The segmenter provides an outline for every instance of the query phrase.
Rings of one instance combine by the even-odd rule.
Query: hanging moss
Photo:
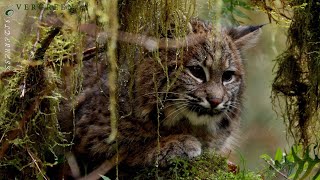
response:
[[[273,84],[273,99],[281,106],[281,113],[287,124],[289,132],[293,136],[296,143],[302,143],[306,147],[314,143],[319,143],[320,137],[319,131],[320,127],[320,74],[320,5],[318,1],[314,0],[293,0],[290,5],[295,8],[293,8],[294,13],[290,27],[288,31],[288,49],[276,59],[277,68],[276,75]]]

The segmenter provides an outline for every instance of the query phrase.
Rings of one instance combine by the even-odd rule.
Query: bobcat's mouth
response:
[[[186,109],[190,112],[194,112],[195,113],[199,116],[206,115],[212,116],[216,116],[222,114],[226,109],[226,108],[222,106],[222,108],[220,107],[212,107],[207,101],[202,98],[199,98],[193,95],[188,94],[186,97],[181,97],[173,95],[175,94],[170,94],[168,97],[167,101],[172,102],[179,101],[183,99],[185,100]],[[181,106],[181,103],[180,104]]]
[[[201,105],[193,103],[189,103],[188,106],[188,108],[189,110],[198,114],[198,116],[204,115],[208,115],[212,116],[219,115],[223,112],[223,109],[213,109],[204,107]]]
[[[205,98],[200,98],[190,94],[188,94],[188,110],[192,112],[194,112],[198,114],[198,116],[204,115],[208,115],[212,116],[219,115],[226,109],[224,108],[212,107],[209,103]]]
[[[193,125],[207,125],[213,122],[221,120],[222,117],[226,110],[225,105],[221,105],[223,106],[217,108],[217,107],[206,106],[206,105],[201,98],[191,98],[184,96],[185,97],[170,95],[172,96],[168,96],[167,101],[164,108],[163,107],[164,111],[165,120],[167,120],[163,123],[167,126],[174,126],[179,120],[184,119],[184,118],[189,120],[189,122]]]

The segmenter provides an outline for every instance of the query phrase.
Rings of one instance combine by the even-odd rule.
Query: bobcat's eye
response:
[[[233,77],[234,77],[235,73],[234,71],[225,71],[222,76],[222,81],[224,82],[228,82],[232,81]]]
[[[187,67],[192,75],[199,79],[203,80],[201,81],[206,81],[206,76],[204,71],[202,67],[198,65],[199,66],[187,66]]]

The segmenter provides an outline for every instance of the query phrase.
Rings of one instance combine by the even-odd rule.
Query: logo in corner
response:
[[[15,12],[11,9],[9,9],[5,11],[5,15],[9,17],[13,15],[14,13]]]

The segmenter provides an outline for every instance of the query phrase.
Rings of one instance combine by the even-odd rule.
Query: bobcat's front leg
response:
[[[128,165],[132,166],[141,165],[150,166],[155,165],[157,161],[160,167],[164,167],[168,165],[171,160],[176,157],[186,158],[190,159],[200,155],[202,151],[201,147],[201,143],[193,136],[189,135],[171,135],[164,137],[160,137],[159,142],[157,141],[147,144],[143,145],[143,147],[138,147],[139,151],[136,151],[128,157],[127,161]]]

